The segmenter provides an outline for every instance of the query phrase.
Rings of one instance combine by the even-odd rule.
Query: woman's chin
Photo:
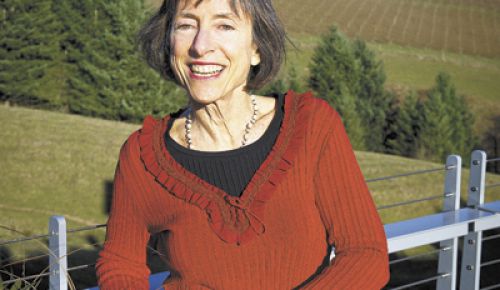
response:
[[[190,91],[190,97],[192,101],[198,104],[203,105],[207,105],[216,101],[222,98],[223,95],[222,92],[216,92],[208,90],[197,90],[195,91]]]

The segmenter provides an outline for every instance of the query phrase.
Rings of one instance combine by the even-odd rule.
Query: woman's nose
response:
[[[191,48],[191,52],[194,56],[198,57],[202,56],[211,51],[215,48],[213,48],[214,43],[210,31],[204,29],[200,29],[197,34],[193,41]]]

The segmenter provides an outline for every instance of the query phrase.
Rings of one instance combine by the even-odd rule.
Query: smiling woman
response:
[[[386,241],[381,223],[338,114],[325,102],[308,94],[298,94],[292,91],[271,96],[254,95],[250,91],[260,88],[276,75],[284,58],[284,31],[269,0],[165,0],[159,11],[140,32],[140,42],[148,63],[167,79],[174,80],[189,93],[188,107],[158,120],[146,117],[142,129],[132,134],[122,148],[115,176],[113,200],[105,245],[97,265],[99,283],[102,289],[146,289],[149,271],[146,265],[145,250],[150,235],[158,235],[157,245],[171,274],[163,286],[170,289],[381,289],[388,279],[388,262]],[[330,262],[330,249],[335,246],[335,258]]]

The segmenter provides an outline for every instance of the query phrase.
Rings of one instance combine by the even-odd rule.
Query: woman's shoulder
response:
[[[318,123],[327,124],[336,120],[340,117],[337,111],[325,100],[314,95],[313,92],[309,91],[302,93],[298,93],[291,90],[286,93],[286,98],[291,98],[298,103],[297,107],[299,111],[303,111],[308,113],[302,115],[308,115],[313,123],[314,124]]]
[[[120,162],[129,162],[138,161],[141,157],[141,151],[144,151],[146,147],[147,147],[153,143],[153,137],[159,126],[166,117],[159,119],[155,118],[151,115],[147,115],[144,119],[141,127],[130,134],[125,141],[121,147],[119,156]]]

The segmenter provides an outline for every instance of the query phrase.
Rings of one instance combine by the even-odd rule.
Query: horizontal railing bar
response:
[[[495,234],[497,235],[492,235],[485,237],[483,237],[482,241],[488,241],[493,239],[500,238],[500,234]]]
[[[485,188],[491,188],[500,186],[500,183],[495,183],[493,184],[487,184],[486,183]]]
[[[42,235],[37,235],[26,237],[13,239],[11,240],[0,240],[0,246],[17,243],[27,241],[44,238],[48,238],[50,236],[47,234],[40,234]]]
[[[444,273],[446,274],[441,274],[436,276],[421,280],[408,284],[403,285],[395,288],[390,288],[391,290],[395,290],[406,289],[415,286],[423,284],[437,280],[437,279],[446,277],[450,275],[450,273]]]
[[[41,234],[39,235],[35,235],[27,237],[13,239],[11,240],[0,240],[0,246],[28,241],[38,239],[44,238],[48,238],[51,236],[48,234]],[[67,233],[71,233],[89,230],[105,227],[108,226],[105,224],[96,224],[98,225],[94,225],[73,229],[67,230]]]
[[[481,267],[484,267],[500,263],[500,259],[496,259],[494,260],[493,260],[481,263]]]
[[[367,183],[379,181],[394,179],[402,177],[404,177],[421,174],[429,173],[434,172],[447,170],[455,168],[455,166],[450,166],[448,167],[440,168],[424,170],[420,170],[406,173],[389,176],[376,178],[368,179],[365,180]]]
[[[441,249],[436,249],[438,250],[433,250],[422,254],[414,255],[402,258],[396,259],[397,260],[392,260],[388,263],[391,265],[395,264],[409,260],[410,260],[422,257],[431,255],[437,253],[441,251]]]
[[[494,210],[479,206],[477,206],[476,209],[490,213],[495,214],[499,214],[500,212]]]
[[[67,233],[71,233],[84,231],[96,229],[105,227],[108,225],[106,224],[99,224],[95,225],[88,226],[72,229],[67,230]]]
[[[498,284],[496,284],[488,286],[484,288],[480,288],[480,290],[487,290],[496,289],[500,288],[500,283]]]
[[[25,259],[12,262],[11,262],[1,265],[3,268],[15,265],[32,261],[39,259],[50,257],[50,254],[42,254],[44,255],[32,256],[34,257],[29,257]]]
[[[2,284],[7,284],[17,282],[17,281],[28,280],[34,279],[42,277],[48,276],[51,274],[48,272],[46,273],[45,273],[34,275],[29,276],[21,277],[14,279],[3,281],[2,280]]]
[[[95,262],[94,264],[78,265],[80,266],[69,267],[67,270],[68,272],[78,270],[90,268],[96,265]]]
[[[500,161],[500,156],[499,158],[495,158],[486,160],[486,162],[493,162]]]
[[[427,197],[425,198],[407,201],[383,206],[377,207],[377,210],[381,210],[396,207],[411,204],[421,202],[433,200],[443,198],[446,196],[442,195],[437,195],[435,196]]]

